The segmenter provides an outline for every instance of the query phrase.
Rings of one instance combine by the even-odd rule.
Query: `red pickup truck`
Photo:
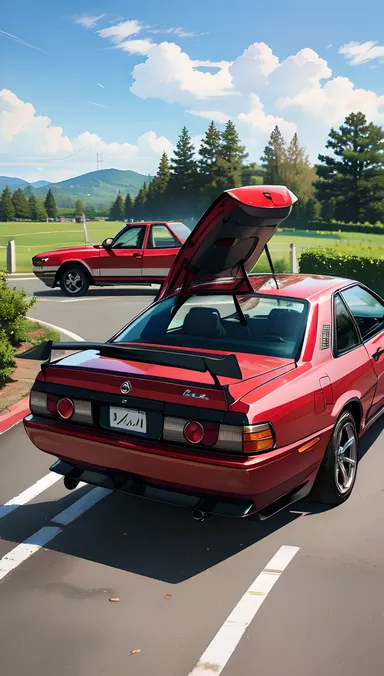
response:
[[[58,285],[65,294],[71,297],[85,295],[90,285],[111,285],[142,282],[155,283],[163,282],[179,250],[190,233],[190,229],[182,222],[141,222],[128,224],[113,238],[105,239],[102,244],[71,247],[39,254],[32,258],[34,274],[48,286],[52,288]]]

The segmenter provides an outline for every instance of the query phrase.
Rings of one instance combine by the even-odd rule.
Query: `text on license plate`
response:
[[[115,407],[110,407],[110,426],[114,428],[129,430],[139,433],[146,434],[147,430],[146,412],[144,411],[123,408]]]

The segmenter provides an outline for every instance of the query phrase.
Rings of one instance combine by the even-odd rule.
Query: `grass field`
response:
[[[5,269],[6,263],[6,244],[10,239],[14,239],[16,243],[16,260],[18,272],[31,271],[31,258],[38,253],[58,248],[84,244],[84,233],[80,224],[70,223],[31,223],[9,222],[0,224],[0,269]],[[324,233],[301,230],[286,230],[275,234],[270,247],[277,270],[284,271],[289,270],[289,245],[292,241],[296,245],[298,252],[309,247],[340,245],[343,249],[346,247],[377,254],[380,251],[384,257],[384,240],[383,235],[351,232],[328,232]],[[100,243],[104,238],[113,236],[124,226],[123,222],[106,222],[87,222],[89,238],[91,243]],[[266,269],[266,261],[261,260],[257,267],[259,271]]]

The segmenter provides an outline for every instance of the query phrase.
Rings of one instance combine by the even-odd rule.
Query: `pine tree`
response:
[[[350,113],[338,130],[331,129],[326,147],[332,151],[332,155],[318,155],[320,163],[316,168],[319,179],[315,185],[318,199],[323,202],[335,199],[335,216],[343,221],[362,222],[366,220],[373,222],[384,217],[384,129],[371,123],[367,123],[367,119],[363,113]]]
[[[43,202],[39,200],[37,200],[36,205],[36,220],[41,221],[46,221],[47,219],[47,212],[45,206]]]
[[[139,191],[135,199],[134,204],[134,214],[135,220],[142,220],[145,216],[145,209],[147,198],[148,192],[148,188],[145,182],[142,187]]]
[[[84,214],[85,210],[85,206],[83,202],[79,199],[77,199],[75,205],[75,216],[81,216]]]
[[[198,180],[197,163],[195,157],[195,149],[188,131],[184,126],[177,142],[176,147],[171,162],[170,197],[173,201],[173,206],[177,214],[176,218],[184,218],[190,216],[194,211],[198,187]]]
[[[124,214],[125,206],[123,198],[119,192],[115,200],[111,206],[109,213],[109,220],[114,221],[120,221],[124,220]]]
[[[130,193],[127,193],[125,200],[124,212],[125,220],[128,221],[132,219],[133,217],[133,202]]]
[[[1,195],[0,202],[0,220],[4,222],[13,221],[15,217],[15,211],[14,206],[12,202],[11,191],[7,185],[3,190]]]
[[[243,168],[243,164],[248,155],[245,151],[245,147],[241,145],[239,135],[233,122],[229,119],[221,136],[222,136],[222,141],[220,149],[220,153],[217,162],[217,173],[219,178],[218,183],[219,192],[232,187],[237,187],[241,185],[241,176]]]
[[[157,190],[160,194],[164,194],[168,188],[170,177],[171,170],[170,169],[170,164],[166,152],[164,151],[161,157],[156,177],[156,186]]]
[[[220,156],[222,140],[222,136],[212,120],[202,140],[199,152],[199,160],[198,164],[199,172],[199,182],[202,200],[205,207],[220,191],[220,165],[217,163]]]
[[[15,213],[15,218],[22,220],[27,220],[29,217],[29,211],[28,202],[21,188],[18,188],[14,193],[12,197],[12,202],[14,207]]]
[[[280,185],[284,183],[284,167],[287,157],[285,142],[278,126],[276,126],[271,133],[268,143],[264,150],[264,154],[261,158],[265,172],[264,181],[265,185]]]
[[[297,133],[295,133],[287,149],[285,160],[281,170],[281,174],[282,182],[297,196],[299,201],[295,212],[298,217],[305,214],[307,218],[312,211],[315,214],[316,209],[314,201],[314,188],[313,184],[316,177],[315,169],[311,166],[308,157],[304,148],[300,146]],[[312,200],[312,208],[307,207]]]
[[[36,198],[32,193],[29,197],[28,202],[29,214],[29,218],[33,220],[33,221],[37,220],[37,200]]]
[[[48,218],[55,219],[57,216],[57,209],[54,196],[52,191],[49,187],[44,203]]]

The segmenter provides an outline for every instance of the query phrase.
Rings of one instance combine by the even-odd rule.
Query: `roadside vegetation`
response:
[[[10,288],[7,284],[5,274],[0,272],[0,384],[1,396],[0,411],[9,404],[7,393],[7,385],[12,385],[12,392],[16,389],[12,379],[16,366],[17,353],[47,340],[59,340],[60,336],[57,332],[43,326],[39,323],[26,318],[27,313],[35,303],[35,299],[27,297],[25,291]],[[28,387],[22,384],[20,397],[28,391]]]

